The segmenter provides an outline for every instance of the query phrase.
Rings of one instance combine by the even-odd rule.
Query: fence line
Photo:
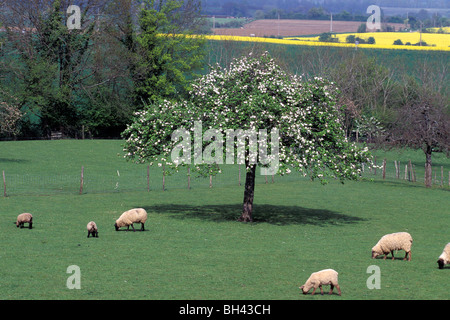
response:
[[[222,173],[216,176],[200,177],[193,176],[189,168],[183,169],[176,173],[168,174],[164,167],[158,168],[147,166],[138,170],[121,170],[109,175],[92,172],[86,173],[84,165],[81,169],[80,175],[68,174],[42,175],[38,174],[15,174],[2,170],[4,192],[3,196],[30,194],[45,195],[63,193],[83,194],[90,193],[102,193],[126,191],[144,191],[176,189],[211,188],[229,186],[243,187],[241,165],[231,165],[222,167]],[[417,184],[417,177],[416,166],[409,161],[404,166],[404,176],[401,175],[402,163],[396,160],[390,164],[383,158],[381,173],[374,168],[367,170],[367,166],[363,166],[362,178],[371,178],[409,181]],[[271,177],[256,174],[256,184],[263,184],[292,181],[305,181],[310,179],[300,173],[293,171],[290,175]],[[434,175],[433,184],[444,188],[444,166],[436,166],[432,168]],[[448,186],[450,186],[450,170],[449,173]],[[440,176],[437,175],[440,170]]]

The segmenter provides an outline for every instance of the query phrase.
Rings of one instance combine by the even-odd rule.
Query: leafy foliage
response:
[[[266,129],[268,133],[273,129],[279,129],[279,174],[285,174],[297,169],[313,179],[318,178],[324,183],[329,176],[342,180],[358,178],[361,162],[371,163],[367,148],[362,150],[346,140],[341,119],[343,110],[336,103],[338,92],[333,83],[317,77],[309,81],[304,81],[299,77],[284,72],[266,52],[259,57],[245,56],[234,61],[227,70],[217,66],[206,75],[194,82],[189,101],[173,102],[166,101],[146,106],[143,111],[137,113],[134,121],[122,135],[127,138],[124,149],[126,158],[141,162],[147,161],[161,165],[161,161],[165,161],[169,166],[178,166],[168,160],[176,143],[170,138],[173,131],[182,126],[192,133],[195,121],[201,121],[203,133],[209,129],[216,129],[220,132],[230,129],[253,130],[258,133],[260,129]],[[250,163],[248,145],[245,162]],[[259,157],[256,163],[263,165]]]
[[[191,0],[186,2],[173,0],[157,1],[146,1],[144,7],[139,14],[139,21],[140,33],[136,36],[137,50],[134,56],[133,77],[137,101],[155,101],[160,98],[169,98],[176,99],[180,95],[184,95],[188,87],[188,81],[200,70],[203,63],[205,40],[198,36],[189,36],[197,26],[186,23],[187,16],[184,12],[186,5],[194,5]],[[194,20],[199,19],[198,12],[196,16],[191,18]]]

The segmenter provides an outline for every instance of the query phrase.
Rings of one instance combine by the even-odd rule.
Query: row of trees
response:
[[[118,136],[130,119],[133,112],[143,106],[142,101],[152,101],[157,97],[171,98],[185,94],[189,87],[188,80],[201,70],[205,53],[204,42],[200,37],[191,37],[203,23],[200,13],[200,2],[196,0],[139,1],[135,0],[90,0],[76,1],[81,9],[81,29],[70,29],[67,25],[68,18],[73,14],[66,9],[74,2],[66,0],[24,1],[4,0],[0,9],[0,21],[2,28],[0,35],[1,48],[0,57],[0,99],[5,107],[17,109],[24,115],[18,123],[21,136],[49,136],[51,131],[60,131],[69,136],[81,136],[80,129],[84,128],[90,135]],[[4,128],[4,132],[14,135],[18,131]]]

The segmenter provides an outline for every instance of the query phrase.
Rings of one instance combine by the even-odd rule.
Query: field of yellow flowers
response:
[[[214,40],[218,40],[227,41],[225,40],[237,41],[258,42],[297,45],[318,46],[355,47],[355,43],[346,43],[347,36],[352,35],[366,40],[370,37],[375,38],[375,44],[358,44],[357,48],[395,49],[414,50],[450,51],[450,34],[427,33],[411,32],[374,32],[372,33],[351,33],[333,34],[333,37],[339,38],[339,42],[319,42],[319,36],[307,37],[290,37],[282,39],[270,38],[233,36],[217,35],[208,35],[205,39]],[[409,43],[412,45],[396,45],[392,44],[399,38],[403,44]],[[420,42],[420,37],[428,46],[415,46],[415,44]]]

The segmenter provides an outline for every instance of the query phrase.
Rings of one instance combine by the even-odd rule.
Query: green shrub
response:
[[[356,36],[354,35],[350,35],[346,37],[346,42],[349,43],[355,43]]]

